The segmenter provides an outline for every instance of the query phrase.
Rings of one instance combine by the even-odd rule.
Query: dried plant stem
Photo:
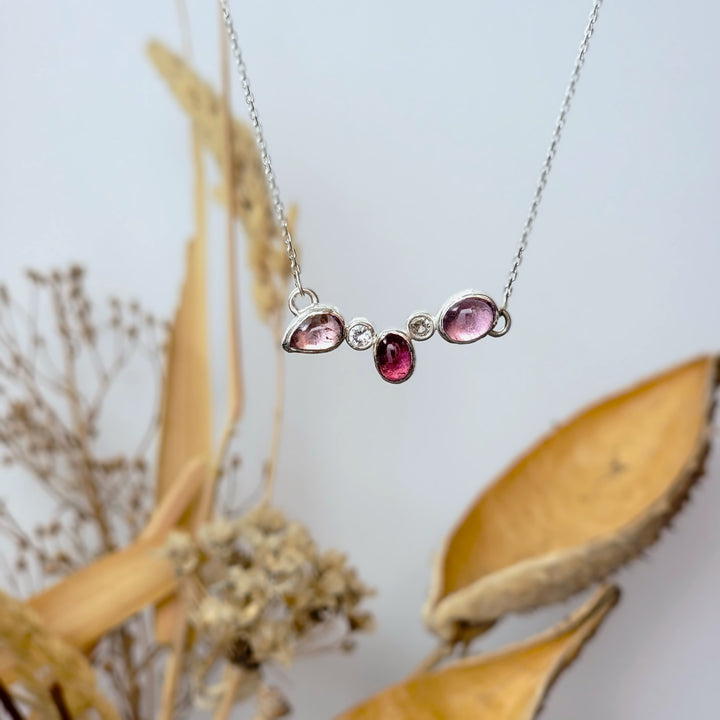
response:
[[[199,505],[198,519],[201,523],[210,517],[217,482],[225,455],[242,412],[244,394],[239,335],[240,320],[239,315],[236,230],[235,225],[235,187],[233,153],[233,120],[230,107],[230,65],[228,41],[222,13],[218,12],[222,96],[221,100],[222,136],[222,162],[223,180],[226,203],[226,260],[228,304],[228,363],[229,401],[226,418],[217,454],[216,471],[205,486]]]
[[[84,418],[75,360],[76,351],[69,330],[69,320],[66,313],[66,307],[60,295],[60,290],[54,285],[52,291],[52,301],[59,332],[66,386],[65,393],[75,436],[79,446],[80,460],[78,471],[90,509],[92,517],[98,529],[104,554],[113,553],[117,548],[108,516],[107,508],[100,494],[93,471],[92,462],[92,453],[87,425]],[[122,627],[116,631],[121,650],[121,657],[130,691],[127,698],[131,716],[136,720],[141,720],[141,694],[132,655],[133,639],[126,628]]]
[[[192,37],[190,29],[190,22],[188,9],[185,0],[175,0],[176,10],[178,18],[182,40],[183,54],[189,61],[192,60],[193,51],[192,48]]]
[[[452,655],[454,647],[450,644],[440,643],[432,650],[414,670],[412,674],[419,674],[431,671],[441,662]]]
[[[202,488],[196,516],[198,525],[211,517],[219,471],[233,433],[242,411],[243,386],[240,364],[238,290],[234,203],[233,151],[232,142],[232,117],[230,111],[230,90],[229,57],[226,34],[220,13],[221,78],[223,91],[222,113],[224,130],[223,135],[223,175],[227,198],[226,231],[228,310],[228,368],[230,401],[218,451],[215,471],[208,476]],[[178,683],[182,668],[182,660],[188,637],[188,613],[187,602],[183,602],[182,609],[177,618],[171,652],[168,658],[163,679],[160,720],[172,720]],[[200,140],[196,127],[193,131],[193,149],[196,169],[202,163]]]
[[[226,259],[228,302],[228,369],[230,398],[227,423],[230,429],[236,424],[241,414],[244,394],[239,337],[238,281],[237,266],[237,249],[235,221],[236,213],[235,179],[234,174],[233,121],[231,110],[230,60],[227,34],[221,13],[219,11],[221,66],[223,138],[223,175],[226,197]]]
[[[61,686],[57,683],[53,683],[50,688],[50,694],[54,704],[57,709],[60,719],[61,720],[73,720],[70,712],[67,706]]]
[[[175,621],[172,633],[172,645],[165,666],[163,676],[160,707],[158,715],[159,720],[172,720],[175,712],[175,704],[176,696],[183,665],[182,661],[187,637],[188,614],[186,606],[183,602],[174,617]],[[205,226],[205,187],[201,144],[197,127],[193,125],[192,134],[192,147],[196,181],[196,214],[199,233]],[[214,493],[209,488],[213,483],[212,473],[206,477],[200,492],[199,502],[195,516],[198,523],[202,522],[209,510]]]
[[[270,503],[273,497],[280,448],[285,402],[285,356],[281,347],[282,327],[282,318],[279,312],[274,316],[273,327],[275,358],[275,405],[273,415],[273,426],[269,457],[266,468],[265,483],[263,495],[263,502]]]
[[[161,698],[158,720],[173,720],[178,683],[182,669],[182,659],[188,636],[187,611],[188,607],[186,583],[181,582],[178,592],[182,605],[182,611],[179,613],[171,648],[166,663]]]
[[[224,691],[220,702],[213,717],[213,720],[227,720],[229,717],[236,700],[238,690],[244,678],[245,673],[243,669],[235,665],[228,663],[225,668],[223,680]]]
[[[133,659],[133,651],[134,643],[132,635],[126,627],[121,627],[118,631],[118,638],[120,646],[122,662],[125,666],[127,675],[127,703],[133,720],[142,720],[141,706],[142,698],[141,690],[138,680],[135,665]]]
[[[2,682],[0,682],[0,706],[2,706],[12,720],[24,720],[23,716],[15,704],[8,690]]]
[[[82,459],[79,470],[80,479],[83,484],[92,515],[97,525],[104,552],[113,552],[116,548],[106,510],[93,475],[91,462],[92,454],[89,446],[88,429],[83,419],[83,415],[78,387],[75,360],[75,351],[69,331],[69,324],[64,305],[58,287],[53,287],[52,294],[53,307],[58,326],[62,352],[66,385],[65,392],[75,435],[79,444]]]

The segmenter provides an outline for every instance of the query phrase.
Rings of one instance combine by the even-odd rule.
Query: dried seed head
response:
[[[191,618],[202,641],[192,648],[196,654],[199,648],[213,648],[234,664],[253,669],[272,662],[289,664],[305,638],[318,638],[317,631],[339,620],[350,633],[370,630],[373,616],[358,607],[372,592],[362,584],[342,553],[335,551],[320,554],[306,527],[295,521],[289,521],[279,509],[261,504],[236,520],[220,519],[202,526],[195,542],[188,535],[172,543],[183,550],[173,559],[179,572],[183,570],[182,560],[190,553],[196,563],[194,573],[204,594]],[[202,652],[194,662],[203,663]]]

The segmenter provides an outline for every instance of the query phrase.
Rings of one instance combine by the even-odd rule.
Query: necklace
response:
[[[450,298],[435,316],[427,312],[416,312],[409,317],[405,330],[392,329],[378,333],[366,318],[355,318],[347,324],[337,308],[320,303],[317,294],[302,283],[301,272],[282,200],[248,78],[247,70],[239,44],[227,0],[218,0],[223,16],[265,174],[277,223],[285,245],[294,286],[289,295],[288,307],[294,317],[283,336],[282,345],[287,352],[312,354],[328,352],[338,347],[344,340],[353,350],[373,349],[376,368],[383,379],[394,384],[405,382],[413,373],[415,366],[414,341],[426,341],[437,332],[444,340],[456,344],[471,344],[485,337],[502,337],[510,330],[511,322],[508,305],[529,240],[590,44],[603,0],[594,0],[581,44],[553,132],[504,291],[502,303],[498,305],[491,297],[474,290],[465,291]],[[309,303],[301,309],[297,305],[299,298],[305,298]]]

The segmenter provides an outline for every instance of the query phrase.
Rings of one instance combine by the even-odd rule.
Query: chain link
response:
[[[277,224],[280,230],[290,264],[291,272],[296,290],[301,295],[308,294],[301,281],[301,270],[290,231],[285,207],[282,201],[279,188],[268,151],[266,142],[248,77],[247,68],[244,61],[228,5],[227,0],[218,0],[229,38],[232,54],[239,74],[244,97],[248,109],[267,183]]]
[[[594,0],[593,6],[579,51],[541,170],[538,182],[504,292],[501,311],[506,311],[538,212],[564,127],[588,51],[603,0]],[[295,286],[296,295],[308,295],[312,292],[302,286],[300,268],[288,224],[287,216],[273,169],[262,127],[260,123],[245,64],[230,13],[227,0],[218,0],[227,30],[233,56],[239,75],[266,178],[276,219],[285,245]]]
[[[582,68],[584,64],[603,0],[594,0],[594,2],[571,76],[560,110],[545,159],[542,166],[537,186],[523,230],[516,255],[514,259],[507,283],[504,290],[502,309],[506,309],[524,256],[548,179],[575,92]]]

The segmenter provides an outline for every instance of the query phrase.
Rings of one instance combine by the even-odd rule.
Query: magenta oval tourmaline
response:
[[[378,371],[385,380],[392,383],[402,383],[410,377],[414,369],[415,360],[414,353],[411,343],[402,333],[391,331],[381,336],[375,347],[375,363]]]
[[[485,336],[492,329],[495,322],[497,310],[495,304],[488,299],[478,296],[467,296],[453,303],[444,313],[440,320],[440,326],[441,334],[449,341],[459,343],[466,343],[473,342]]]
[[[344,322],[334,314],[321,312],[310,315],[303,320],[292,333],[287,344],[289,350],[300,352],[322,352],[330,350],[336,347],[342,342],[344,334]]]

